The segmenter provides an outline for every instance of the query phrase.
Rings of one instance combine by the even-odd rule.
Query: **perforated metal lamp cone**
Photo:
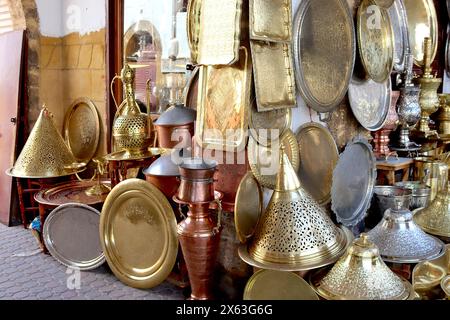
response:
[[[287,156],[282,149],[276,187],[273,195],[265,212],[262,216],[256,228],[254,236],[248,246],[240,246],[239,251],[240,257],[246,262],[258,268],[289,271],[301,271],[313,269],[332,264],[342,256],[353,238],[349,230],[336,227],[326,213],[302,187],[296,174]]]
[[[58,131],[53,121],[50,112],[44,107],[41,112],[39,117],[34,127],[13,168],[9,169],[6,173],[11,176],[22,178],[51,178],[69,175],[81,171],[85,167],[81,164],[77,165],[76,160],[65,143],[61,135]]]

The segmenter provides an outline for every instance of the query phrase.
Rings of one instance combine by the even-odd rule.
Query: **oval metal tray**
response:
[[[388,10],[388,12],[392,26],[393,33],[394,39],[394,69],[398,72],[402,72],[405,70],[406,56],[410,49],[410,44],[409,35],[408,24],[405,7],[404,6],[403,0],[395,0],[392,5]]]

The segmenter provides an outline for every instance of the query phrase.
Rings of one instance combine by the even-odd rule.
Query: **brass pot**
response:
[[[442,188],[442,186],[446,186],[446,182],[448,181],[448,176],[449,166],[445,163],[426,157],[414,158],[414,180],[422,181],[431,188],[430,202],[434,200],[437,194]]]

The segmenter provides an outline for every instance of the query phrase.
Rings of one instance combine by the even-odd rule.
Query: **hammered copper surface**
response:
[[[291,41],[291,12],[291,0],[249,0],[250,12],[250,38],[254,40],[287,42]]]
[[[235,63],[239,58],[239,53],[241,26],[240,23],[242,12],[242,0],[230,0],[226,1],[218,0],[201,1],[200,24],[198,51],[198,55],[197,59],[199,64],[204,65],[227,65]]]
[[[296,137],[299,145],[300,165],[299,169],[297,173],[300,181],[305,190],[321,205],[327,204],[331,199],[331,192],[333,172],[339,158],[339,153],[335,142],[328,129],[321,125],[316,123],[307,123],[299,128],[296,133]]]
[[[262,42],[253,40],[251,43],[251,50],[253,62],[253,67],[257,106],[259,112],[269,111],[277,109],[292,108],[296,106],[296,98],[294,72],[293,62],[291,49],[291,45],[287,43]]]
[[[438,44],[438,23],[436,11],[433,0],[403,0],[404,2],[407,15],[411,49],[411,51],[414,57],[414,63],[418,66],[422,66],[424,63],[424,37],[431,37],[432,47],[432,52],[431,61],[435,60]]]
[[[253,275],[249,280],[244,291],[244,300],[248,300],[252,301],[263,300],[319,300],[318,296],[305,280],[295,273],[270,270],[260,270]]]
[[[386,9],[377,6],[374,0],[363,0],[358,10],[357,19],[357,32],[360,56],[365,70],[372,80],[379,83],[384,83],[389,77],[393,67],[394,59],[394,45],[393,32],[389,16]]]
[[[106,200],[101,214],[100,225],[100,237],[103,249],[109,266],[118,279],[130,286],[143,289],[155,287],[164,281],[170,273],[175,264],[178,251],[177,224],[175,215],[170,204],[163,194],[155,187],[145,181],[137,179],[131,179],[120,183],[113,189]]]
[[[200,89],[198,95],[199,106],[198,107],[196,127],[196,139],[200,146],[204,148],[231,151],[241,150],[246,145],[249,112],[250,106],[251,74],[251,63],[246,47],[240,47],[240,59],[235,65],[226,67],[206,66],[201,66],[199,79]]]
[[[300,4],[295,17],[294,28],[294,49],[295,71],[297,86],[307,105],[319,112],[329,112],[339,105],[346,93],[354,67],[356,46],[353,18],[347,4],[344,0],[304,0]]]

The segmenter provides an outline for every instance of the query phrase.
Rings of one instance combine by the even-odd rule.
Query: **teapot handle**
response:
[[[116,109],[120,108],[119,107],[116,98],[115,100],[114,87],[115,80],[121,79],[121,77],[120,76],[116,74],[112,80],[110,85],[110,89],[111,93]]]

